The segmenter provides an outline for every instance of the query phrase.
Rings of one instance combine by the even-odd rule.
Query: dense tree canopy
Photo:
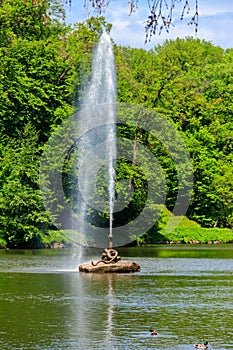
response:
[[[229,178],[229,171],[232,175],[232,134],[233,123],[231,91],[232,87],[231,78],[233,53],[232,49],[224,50],[205,41],[189,38],[166,41],[163,46],[158,46],[147,53],[143,50],[121,47],[117,56],[117,62],[123,69],[118,70],[120,86],[119,91],[119,99],[125,102],[125,99],[141,103],[172,119],[185,138],[194,166],[194,197],[189,209],[189,215],[204,225],[214,225],[221,222],[223,226],[232,226],[232,182]],[[226,180],[225,189],[219,190]],[[147,67],[143,68],[146,56]]]
[[[4,240],[10,246],[30,247],[39,246],[42,238],[52,226],[51,220],[43,207],[39,189],[39,171],[40,157],[46,142],[58,125],[69,117],[75,109],[79,108],[80,94],[84,81],[89,77],[93,50],[103,29],[110,31],[111,27],[103,17],[89,19],[76,25],[72,29],[59,20],[61,9],[59,3],[46,1],[2,0],[0,10],[1,63],[0,102],[1,109],[0,131],[0,240]],[[185,142],[193,163],[194,173],[194,187],[192,199],[187,215],[203,226],[233,227],[233,178],[232,174],[233,162],[233,48],[225,50],[206,41],[190,38],[165,41],[164,45],[159,45],[148,51],[115,45],[115,61],[117,76],[118,101],[142,105],[169,119],[178,131]],[[146,145],[157,158],[165,174],[167,193],[166,203],[167,213],[173,208],[176,198],[178,185],[177,174],[173,161],[164,145],[143,130],[119,125],[117,130],[119,137],[128,137],[136,143]],[[133,220],[135,213],[140,212],[147,193],[146,182],[140,169],[132,165],[136,160],[132,158],[132,162],[122,161],[116,165],[118,180],[127,179],[129,191],[132,184],[136,189],[134,203],[125,210],[124,215],[115,218],[115,225],[121,225],[122,221]],[[106,220],[106,216],[97,220]]]

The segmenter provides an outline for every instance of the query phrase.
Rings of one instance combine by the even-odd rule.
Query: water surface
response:
[[[75,350],[110,349],[175,349],[179,350],[192,349],[195,342],[207,340],[211,343],[209,349],[233,349],[233,333],[232,329],[233,315],[233,246],[228,245],[220,247],[190,246],[171,247],[162,246],[120,250],[121,256],[138,262],[141,266],[141,272],[133,275],[108,274],[104,275],[79,273],[77,268],[79,263],[80,254],[67,250],[17,251],[0,251],[0,348],[5,350],[28,349],[54,350],[63,349]],[[87,252],[81,257],[82,262],[96,257]],[[160,334],[154,337],[148,331],[153,328]]]

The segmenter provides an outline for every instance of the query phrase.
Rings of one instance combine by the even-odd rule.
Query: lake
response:
[[[118,249],[121,257],[136,261],[141,265],[141,272],[134,274],[87,274],[78,272],[79,263],[99,258],[102,253],[90,251],[61,250],[57,249],[45,250],[18,250],[0,251],[0,348],[4,350],[37,350],[54,350],[67,349],[72,350],[113,349],[170,349],[185,350],[192,349],[195,342],[210,341],[209,349],[223,350],[233,348],[233,245],[187,245],[173,246],[161,245],[152,247],[128,248]],[[155,329],[160,333],[156,336],[150,336],[150,329]]]

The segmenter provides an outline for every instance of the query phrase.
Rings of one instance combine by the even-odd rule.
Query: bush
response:
[[[42,241],[43,244],[51,244],[55,242],[60,243],[67,243],[67,238],[63,232],[58,230],[49,230],[47,234],[43,236]]]
[[[5,240],[1,238],[0,239],[0,250],[2,248],[6,248],[7,244]]]

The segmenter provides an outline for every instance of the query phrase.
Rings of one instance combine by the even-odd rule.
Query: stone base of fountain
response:
[[[94,262],[84,263],[79,266],[79,271],[81,272],[92,273],[130,273],[139,272],[140,270],[140,266],[138,263],[126,260],[121,260],[116,250],[110,248],[108,249],[104,249],[102,256],[100,260]]]

